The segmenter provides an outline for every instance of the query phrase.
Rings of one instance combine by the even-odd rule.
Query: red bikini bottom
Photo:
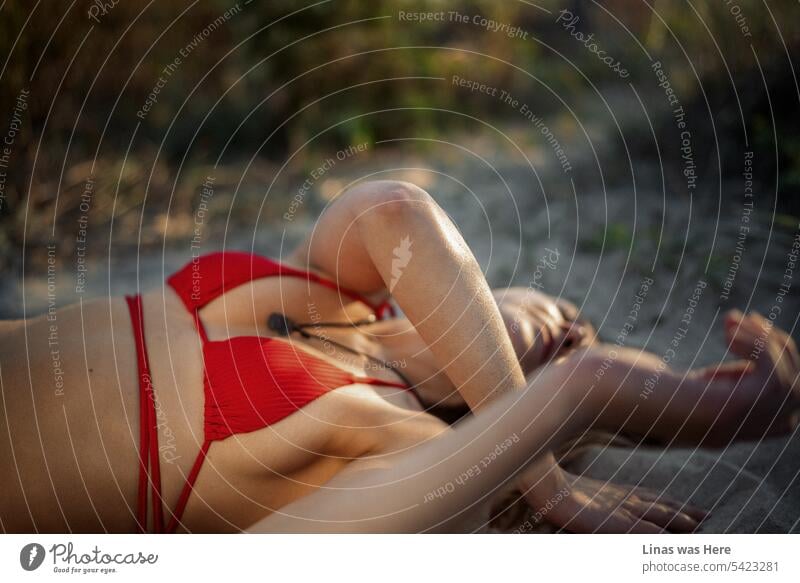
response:
[[[139,383],[140,419],[139,463],[140,467],[138,485],[137,512],[137,525],[139,532],[147,532],[148,482],[150,487],[153,509],[152,530],[156,533],[164,533],[162,500],[158,440],[158,423],[156,417],[155,395],[153,390],[152,381],[144,335],[144,326],[141,295],[125,297],[130,312],[136,346]]]

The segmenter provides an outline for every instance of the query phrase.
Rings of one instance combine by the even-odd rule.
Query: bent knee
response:
[[[414,184],[409,182],[393,180],[367,181],[352,189],[352,196],[358,200],[355,206],[356,218],[390,218],[395,221],[401,219],[405,216],[436,213],[438,208],[434,200],[425,190]]]

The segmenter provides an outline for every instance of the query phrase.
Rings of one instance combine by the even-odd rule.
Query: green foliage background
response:
[[[171,200],[168,212],[189,206],[207,166],[255,159],[279,165],[289,153],[408,135],[439,137],[474,131],[475,123],[461,113],[494,123],[511,122],[515,112],[479,95],[443,90],[447,85],[426,80],[462,75],[505,89],[544,112],[593,101],[597,92],[631,84],[643,94],[658,94],[645,52],[663,63],[693,120],[694,141],[706,155],[723,158],[723,173],[739,176],[744,121],[751,147],[777,156],[757,156],[758,176],[778,176],[779,211],[796,215],[800,168],[797,80],[790,75],[800,47],[800,10],[796,2],[739,1],[752,37],[744,37],[726,1],[622,0],[605,1],[393,1],[251,2],[201,42],[169,79],[148,116],[136,117],[165,67],[201,31],[236,3],[229,1],[119,2],[94,22],[87,15],[94,2],[53,0],[43,3],[11,2],[0,11],[0,53],[4,61],[0,99],[0,126],[5,127],[21,90],[31,91],[22,131],[16,138],[0,216],[0,246],[6,260],[24,245],[33,249],[51,239],[53,223],[71,216],[88,173],[112,178],[97,182],[92,221],[103,221],[141,205],[142,192]],[[632,76],[623,82],[553,21],[562,8],[580,16],[580,28],[594,33],[608,52],[626,64]],[[529,33],[526,40],[455,22],[401,23],[398,11],[455,11],[516,25]],[[649,126],[625,128],[639,159],[655,159]],[[667,111],[652,110],[656,133],[670,133],[672,122]],[[180,185],[170,181],[179,166],[182,171]],[[269,180],[268,169],[251,180]],[[663,164],[680,164],[665,155]]]

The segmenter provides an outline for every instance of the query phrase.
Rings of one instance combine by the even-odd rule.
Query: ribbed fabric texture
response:
[[[212,253],[195,258],[177,272],[167,279],[167,283],[174,289],[190,312],[201,308],[226,292],[251,281],[263,278],[278,276],[302,278],[335,290],[370,307],[373,311],[382,312],[386,304],[375,305],[362,295],[340,287],[334,282],[313,273],[292,268],[266,257],[235,251]]]
[[[207,381],[205,385],[205,434],[208,441],[224,439],[234,434],[251,432],[276,423],[331,390],[355,382],[353,375],[281,340],[256,337],[236,337],[223,342],[208,342],[204,348]]]

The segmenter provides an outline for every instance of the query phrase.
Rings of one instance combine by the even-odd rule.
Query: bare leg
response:
[[[433,354],[440,369],[447,375],[471,409],[476,410],[498,396],[525,388],[525,379],[490,289],[475,258],[452,222],[429,194],[412,184],[389,181],[361,183],[351,188],[324,212],[309,239],[295,254],[304,263],[333,275],[341,286],[367,294],[390,292]]]

